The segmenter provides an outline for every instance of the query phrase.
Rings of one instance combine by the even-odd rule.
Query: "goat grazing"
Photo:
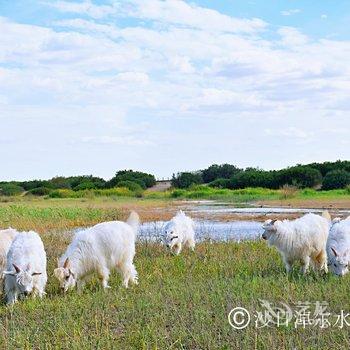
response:
[[[330,218],[329,214],[326,210],[321,216],[313,214],[307,214],[302,217],[295,220],[267,220],[263,225],[264,232],[262,238],[268,241],[269,245],[275,246],[282,256],[287,272],[290,272],[292,266],[295,261],[301,261],[303,274],[307,272],[311,261],[314,268],[319,270],[323,270],[328,273],[326,246],[330,223]]]
[[[338,276],[342,276],[346,275],[349,271],[350,257],[350,217],[344,220],[337,219],[333,220],[328,239],[327,243],[328,263],[332,272]]]
[[[36,232],[31,231],[29,232],[21,232],[16,235],[11,245],[7,255],[7,271],[4,271],[5,281],[5,292],[7,303],[12,304],[16,302],[19,295],[24,295],[26,296],[30,294],[42,298],[45,293],[45,288],[47,280],[46,265],[46,255],[43,243],[40,237]]]
[[[0,231],[0,274],[2,275],[3,271],[6,269],[7,255],[8,252],[13,240],[18,233],[18,231],[14,229],[10,228],[7,229],[1,230]]]
[[[184,211],[180,211],[164,226],[165,240],[166,244],[168,248],[172,251],[174,250],[177,256],[181,251],[183,246],[187,246],[193,251],[195,247],[194,230],[194,224],[193,220],[189,217],[185,215]]]
[[[127,288],[130,279],[132,283],[137,284],[137,272],[133,263],[135,252],[135,240],[139,225],[139,217],[136,212],[132,212],[129,217],[126,223],[118,221],[106,222],[98,224],[90,228],[77,232],[73,240],[65,252],[58,261],[58,267],[54,271],[54,275],[59,281],[61,289],[65,292],[72,288],[77,287],[79,291],[83,288],[88,278],[96,271],[102,283],[103,288],[110,288],[108,282],[111,269],[117,269],[121,272],[123,280],[123,285]]]

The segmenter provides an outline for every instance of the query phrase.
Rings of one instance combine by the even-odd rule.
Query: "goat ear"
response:
[[[69,258],[67,257],[63,265],[63,268],[68,268],[69,264]]]
[[[16,273],[19,273],[21,271],[19,267],[17,265],[13,264],[12,264],[15,269]]]
[[[12,271],[4,271],[2,272],[2,276],[3,278],[6,274],[7,275],[15,276],[15,273]]]
[[[336,248],[331,247],[331,248],[332,251],[337,258],[338,254],[335,249]]]
[[[30,275],[34,276],[36,275],[40,275],[43,273],[39,272],[34,272]]]

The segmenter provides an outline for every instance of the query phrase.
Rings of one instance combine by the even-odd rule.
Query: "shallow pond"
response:
[[[225,222],[213,221],[195,220],[195,229],[196,241],[210,240],[217,241],[225,241],[232,240],[236,241],[247,240],[254,240],[260,238],[262,232],[261,223],[253,221],[239,221]],[[162,221],[158,221],[156,222],[149,222],[142,224],[139,234],[140,240],[162,241],[162,230],[166,222]]]

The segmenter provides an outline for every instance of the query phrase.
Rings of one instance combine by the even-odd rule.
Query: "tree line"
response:
[[[64,189],[76,191],[99,189],[108,189],[116,187],[122,187],[127,188],[134,192],[140,192],[156,184],[156,180],[154,175],[138,171],[128,170],[121,170],[116,173],[115,176],[108,180],[90,175],[78,176],[72,176],[68,177],[58,176],[48,180],[13,181],[7,182],[0,182],[0,195],[11,196],[23,193],[40,196],[44,195],[48,195],[54,191]]]
[[[250,187],[259,187],[273,189],[277,189],[287,185],[299,188],[313,188],[327,190],[344,188],[350,185],[350,161],[339,161],[334,162],[312,163],[305,165],[298,165],[278,170],[265,170],[257,168],[247,168],[243,169],[231,164],[212,165],[205,169],[191,172],[182,172],[172,175],[172,187],[185,189],[195,185],[204,184],[214,188],[239,189]],[[66,177],[58,176],[48,180],[10,181],[0,183],[0,195],[10,196],[22,194],[27,194],[40,196],[49,195],[54,196],[54,191],[61,190],[80,191],[109,189],[119,187],[126,188],[135,193],[140,193],[156,184],[156,179],[154,175],[139,171],[129,170],[121,170],[116,172],[115,176],[108,180],[91,175],[75,176]]]
[[[327,190],[344,188],[350,185],[350,161],[339,161],[334,162],[312,163],[305,165],[298,165],[278,170],[265,170],[258,168],[249,168],[243,169],[231,164],[222,164],[220,165],[214,164],[205,169],[192,172],[181,172],[172,176],[172,186],[178,188],[188,188],[193,185],[206,184],[212,187],[218,188],[239,189],[250,187],[259,187],[273,189],[277,189],[287,185],[299,188],[313,188]]]

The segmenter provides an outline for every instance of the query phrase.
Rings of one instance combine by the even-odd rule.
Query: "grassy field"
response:
[[[324,301],[328,303],[328,311],[335,314],[340,313],[341,309],[350,312],[350,276],[340,279],[332,275],[318,276],[312,273],[303,278],[296,270],[290,277],[286,275],[279,255],[264,242],[226,243],[200,243],[194,253],[187,252],[177,257],[171,255],[160,246],[151,244],[138,244],[135,260],[141,284],[128,290],[122,289],[120,277],[113,273],[111,280],[112,289],[104,292],[95,280],[80,295],[73,291],[66,295],[62,295],[52,274],[57,258],[65,249],[71,238],[71,232],[74,227],[87,226],[105,220],[125,218],[129,209],[134,208],[144,213],[156,208],[164,210],[173,204],[163,200],[131,200],[107,201],[100,199],[95,201],[69,200],[44,200],[2,203],[0,207],[0,227],[12,226],[21,229],[34,229],[41,233],[48,255],[48,274],[47,297],[42,300],[25,300],[12,307],[0,306],[0,348],[9,349],[216,349],[350,349],[349,328],[340,329],[336,327],[322,329],[318,327],[294,328],[294,323],[288,326],[257,329],[254,324],[254,311],[262,311],[259,298],[273,303],[286,302],[294,308],[298,301],[309,302]],[[252,324],[242,331],[232,329],[227,320],[229,311],[236,306],[244,307],[252,313]]]

